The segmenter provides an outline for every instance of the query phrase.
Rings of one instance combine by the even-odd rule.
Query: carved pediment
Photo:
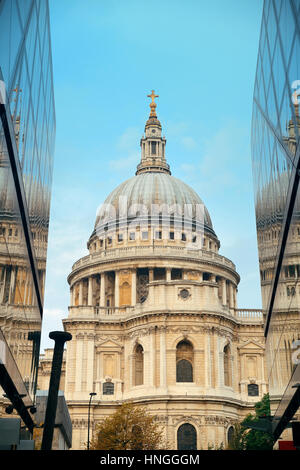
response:
[[[238,346],[238,348],[240,351],[240,353],[248,353],[253,351],[257,352],[258,349],[260,351],[258,352],[263,352],[265,348],[265,346],[254,340],[249,340]]]
[[[113,340],[109,339],[102,341],[97,344],[97,349],[109,351],[120,351],[122,348],[123,350],[123,345]]]

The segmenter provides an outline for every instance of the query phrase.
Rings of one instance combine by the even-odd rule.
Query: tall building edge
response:
[[[300,367],[298,358],[300,341],[300,211],[299,184],[300,154],[299,138],[300,132],[299,100],[300,68],[299,50],[300,46],[300,24],[299,20],[300,4],[299,0],[287,0],[283,2],[264,0],[254,89],[251,142],[252,150],[252,162],[258,247],[262,300],[264,315],[264,334],[266,341],[266,352],[273,436],[276,441],[290,425],[290,420],[296,420],[300,395]]]
[[[0,387],[2,392],[0,398],[0,426],[6,425],[8,414],[28,430],[32,435],[35,424],[34,416],[43,308],[47,250],[55,132],[55,112],[49,14],[48,0],[33,0],[23,3],[19,0],[1,0],[0,5],[0,111],[1,115],[0,126]],[[4,434],[2,431],[0,445],[5,444]]]

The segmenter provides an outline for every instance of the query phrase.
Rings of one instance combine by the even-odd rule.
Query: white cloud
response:
[[[196,140],[193,137],[187,136],[181,138],[181,142],[184,147],[189,150],[192,150],[196,148],[197,146]]]
[[[140,129],[136,127],[130,127],[125,130],[125,131],[120,137],[117,142],[117,148],[121,150],[130,150],[136,147],[141,135]]]
[[[111,170],[116,171],[120,171],[132,169],[134,170],[136,166],[140,160],[140,153],[141,152],[137,151],[139,141],[141,137],[140,129],[136,127],[129,127],[119,138],[116,143],[116,149],[117,153],[122,155],[120,157],[109,160],[109,166]]]
[[[109,162],[109,165],[111,169],[117,171],[121,171],[127,169],[135,169],[135,167],[139,162],[140,158],[140,154],[137,152],[135,152],[123,158],[116,159]]]
[[[168,123],[167,129],[168,135],[168,137],[171,141],[171,138],[181,136],[186,132],[189,126],[187,122],[181,121],[182,122]]]
[[[197,170],[196,166],[192,164],[186,163],[182,164],[181,163],[180,168],[181,170],[187,173],[192,173],[196,170]]]
[[[61,309],[57,308],[45,308],[43,312],[44,318],[45,321],[48,317],[60,318],[64,318],[66,316],[66,312]]]

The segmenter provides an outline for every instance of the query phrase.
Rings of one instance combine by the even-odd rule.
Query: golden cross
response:
[[[152,103],[154,103],[154,99],[158,97],[159,97],[159,95],[155,95],[155,93],[153,89],[151,95],[148,95],[146,96],[152,98]]]

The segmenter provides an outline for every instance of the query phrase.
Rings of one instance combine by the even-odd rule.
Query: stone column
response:
[[[223,387],[224,385],[224,350],[223,346],[221,349],[221,344],[220,339],[221,338],[217,337],[217,348],[218,368],[218,385],[219,387]]]
[[[73,304],[73,288],[71,285],[70,290],[70,305],[72,308]]]
[[[92,306],[93,304],[93,277],[91,276],[89,276],[88,281],[88,306]]]
[[[167,268],[166,271],[166,281],[169,281],[167,282],[171,281],[171,268]]]
[[[220,388],[220,357],[219,342],[219,338],[216,333],[215,333],[213,337],[214,345],[214,357],[215,365],[214,369],[215,381],[215,386],[216,390],[219,386]]]
[[[134,385],[134,380],[133,376],[134,370],[133,366],[134,362],[135,355],[133,354],[132,354],[128,356],[129,362],[129,386],[131,389]]]
[[[45,290],[46,274],[46,270],[44,268],[42,275],[42,287],[41,285],[42,293],[42,294],[44,298]]]
[[[4,294],[5,290],[6,274],[7,270],[5,265],[2,269],[4,270],[3,281],[0,293],[0,303],[3,303]],[[20,272],[20,267],[19,270]]]
[[[224,277],[222,280],[222,301],[223,305],[226,305],[227,304],[226,287],[226,280]]]
[[[119,307],[119,271],[115,271],[115,307]]]
[[[76,370],[75,368],[71,366],[72,362],[72,358],[73,359],[75,355],[76,347],[75,338],[73,342],[72,340],[68,345],[68,347],[66,355],[65,376],[65,386],[64,391],[66,399],[70,399],[71,395],[69,391],[70,383],[71,382],[76,378]]]
[[[234,285],[233,291],[234,297],[234,308],[237,308],[237,289]]]
[[[14,294],[15,276],[15,266],[13,266],[11,272],[10,286],[9,291],[9,298],[8,302],[11,304],[15,303],[14,302]]]
[[[81,281],[83,280],[79,281],[79,306],[82,306],[83,304],[83,281]]]
[[[206,366],[205,371],[206,369],[205,378],[205,386],[207,387],[211,387],[211,353],[210,338],[210,334],[211,333],[207,332],[205,338],[205,353],[206,357],[205,364]]]
[[[27,300],[28,284],[28,275],[27,270],[23,271],[25,272],[25,285],[23,295],[23,304],[25,305],[27,304]]]
[[[136,305],[136,282],[137,277],[136,273],[136,269],[133,269],[132,272],[132,276],[131,293],[131,305],[134,306]]]
[[[229,305],[230,309],[233,309],[234,308],[234,304],[233,289],[233,285],[230,281],[229,288]]]
[[[75,384],[75,389],[76,393],[81,391],[82,383],[82,369],[83,349],[83,341],[84,337],[82,334],[78,334],[76,338],[76,343],[77,341],[76,348],[76,363]]]
[[[230,358],[230,368],[231,382],[230,386],[234,389],[236,389],[235,385],[235,381],[237,374],[234,373],[235,369],[234,367],[235,361],[235,355],[236,351],[234,350],[233,349],[233,345],[231,345],[230,348],[230,353],[231,351]]]
[[[160,387],[164,387],[165,388],[167,384],[166,357],[166,334],[164,326],[160,331]]]
[[[88,335],[87,354],[87,391],[89,392],[93,392],[93,388],[94,370],[94,336],[92,333]]]
[[[154,272],[153,268],[149,268],[149,282],[152,282],[154,279]]]
[[[150,330],[150,346],[149,375],[149,385],[153,387],[154,385],[155,387],[155,374],[156,366],[155,368],[156,363],[155,359],[156,357],[155,338],[155,328],[154,328]]]
[[[100,307],[105,307],[105,274],[104,272],[100,274]]]

